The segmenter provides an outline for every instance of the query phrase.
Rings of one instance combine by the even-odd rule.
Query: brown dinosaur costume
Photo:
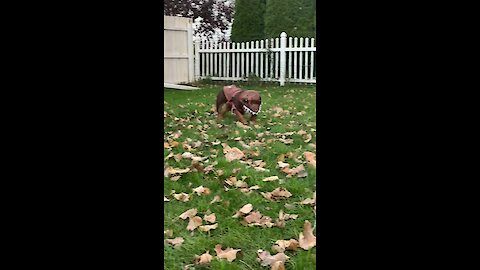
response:
[[[223,90],[218,93],[216,103],[216,109],[218,114],[218,118],[221,119],[223,118],[226,111],[231,111],[237,116],[238,120],[244,124],[247,124],[247,122],[243,116],[246,113],[252,114],[250,120],[255,123],[257,114],[261,111],[261,98],[260,94],[256,91],[252,90],[243,90],[239,88],[234,85],[224,86]]]

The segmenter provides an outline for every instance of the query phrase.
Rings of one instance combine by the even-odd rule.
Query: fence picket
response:
[[[278,79],[279,77],[279,52],[276,52],[275,55],[275,76],[274,78]],[[279,48],[280,47],[279,44],[279,38],[275,38],[275,48]]]
[[[303,53],[301,50],[299,53],[299,62],[298,73],[299,79],[303,79],[302,73],[303,59]],[[302,48],[303,48],[303,37],[300,37],[299,42],[299,47]]]
[[[240,57],[241,53],[239,51],[237,54],[236,64],[237,62],[237,73],[236,78],[240,78],[241,71],[240,68],[240,64],[241,60]],[[241,43],[236,43],[237,45],[235,46],[239,49],[241,49],[240,44]]]
[[[314,78],[314,53],[316,52],[310,51],[310,79],[313,80]],[[311,38],[310,41],[311,41],[310,46],[311,48],[315,47],[314,40],[314,38]]]
[[[294,51],[294,56],[293,73],[294,73],[293,77],[294,79],[298,79],[297,72],[297,54],[299,53],[298,51]],[[294,48],[298,48],[297,46],[298,42],[298,38],[296,36],[294,39]]]
[[[291,78],[292,76],[292,53],[294,52],[290,51],[289,50],[288,59],[288,78]],[[293,38],[291,37],[289,37],[288,47],[291,48],[293,47]]]
[[[260,70],[259,77],[261,78],[265,78],[264,74],[263,73],[263,59],[265,54],[261,54],[260,57]],[[260,40],[260,48],[263,49],[264,49],[264,40]]]
[[[256,72],[254,68],[255,63],[254,58],[255,53],[251,52],[250,55],[251,59],[250,66],[250,73],[252,73],[256,74]],[[254,45],[254,41],[251,41],[250,44],[251,44],[250,48],[255,49]]]
[[[226,78],[231,77],[230,74],[230,54],[228,51],[226,54],[226,64],[225,69],[226,71],[225,76]],[[230,43],[226,43],[226,49],[229,50],[230,50]]]
[[[308,56],[309,54],[306,50],[304,53],[305,62],[304,65],[304,78],[307,79],[308,79]],[[309,39],[310,38],[305,38],[305,47],[309,47],[308,43]]]
[[[246,63],[245,64],[245,72],[243,77],[245,78],[248,77],[249,71],[250,54],[249,52],[245,52]],[[249,44],[247,41],[245,45],[246,47],[244,48],[249,49]]]
[[[274,60],[275,52],[272,52],[270,56],[271,56],[270,59],[270,72],[269,77],[272,81],[274,74],[273,75],[274,64]],[[271,48],[275,48],[274,45],[274,40],[272,37],[270,41],[271,45]]]

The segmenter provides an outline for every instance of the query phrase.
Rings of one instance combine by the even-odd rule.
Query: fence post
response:
[[[195,81],[198,81],[200,78],[200,56],[199,52],[200,48],[200,38],[197,37],[195,41],[195,72],[194,70],[195,77]]]
[[[282,32],[280,36],[280,82],[280,86],[284,86],[285,85],[286,65],[286,50],[287,38],[287,34],[284,32]]]

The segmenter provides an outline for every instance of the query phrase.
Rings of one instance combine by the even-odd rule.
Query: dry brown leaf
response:
[[[282,261],[278,261],[274,262],[271,266],[272,266],[271,270],[285,270],[284,262]]]
[[[302,204],[309,205],[313,205],[315,204],[315,200],[311,198],[308,198],[299,203]]]
[[[193,209],[190,209],[181,214],[179,217],[184,220],[188,218],[192,218],[193,217],[197,214],[197,209],[195,208],[191,208]]]
[[[211,204],[218,202],[220,202],[220,196],[219,195],[215,195],[214,198],[210,203]]]
[[[272,176],[268,177],[262,180],[263,181],[265,182],[278,180],[280,178],[277,176]]]
[[[215,223],[216,219],[216,217],[215,213],[211,213],[213,214],[207,215],[204,216],[204,220],[210,223]]]
[[[218,227],[218,223],[214,223],[216,224],[208,225],[203,225],[198,227],[200,231],[207,232],[213,229],[216,229]]]
[[[226,259],[230,262],[231,262],[236,259],[236,253],[242,249],[238,249],[228,248],[224,250],[221,249],[222,245],[218,244],[215,246],[215,250],[219,259]]]
[[[203,195],[201,194],[206,194],[207,195],[211,193],[211,192],[209,188],[202,187],[204,186],[200,186],[191,190],[193,190],[193,192],[197,193],[198,196]]]
[[[295,239],[291,239],[289,240],[277,240],[273,246],[272,245],[272,250],[276,251],[277,253],[281,253],[285,251],[286,250],[295,250],[298,248],[299,244],[297,240]]]
[[[181,177],[181,175],[176,175],[178,176],[174,176],[169,179],[172,181],[176,181],[180,179]]]
[[[289,164],[287,163],[281,162],[283,161],[278,161],[278,167],[281,168],[289,167]]]
[[[263,168],[259,167],[254,167],[255,170],[261,172],[268,172],[271,170]]]
[[[248,224],[253,223],[259,223],[261,219],[262,215],[259,211],[255,211],[244,217],[244,221],[248,223]]]
[[[240,159],[244,157],[245,155],[241,150],[235,147],[232,148],[225,143],[222,143],[224,155],[225,154],[226,161],[230,162],[233,160]]]
[[[166,243],[171,245],[175,248],[181,246],[184,241],[185,240],[181,237],[177,237],[173,239],[166,239],[165,241]]]
[[[174,154],[174,158],[176,162],[180,162],[178,161],[182,160],[182,157],[180,153],[175,155]]]
[[[232,171],[233,175],[234,174],[238,173],[241,169],[242,168],[234,168]]]
[[[186,173],[190,171],[190,168],[188,168],[182,169],[169,167],[165,169],[164,173],[168,178],[170,175]]]
[[[253,205],[251,204],[247,204],[245,205],[238,211],[237,211],[235,215],[231,217],[238,218],[236,217],[242,216],[249,213],[253,208]]]
[[[207,251],[207,252],[199,256],[196,255],[195,258],[195,265],[204,265],[210,263],[213,257],[209,253],[209,251]]]
[[[302,129],[303,130],[298,131],[297,134],[300,135],[304,135],[308,133],[306,131]]]
[[[251,204],[247,204],[243,206],[239,211],[244,214],[248,214],[253,208],[253,205]]]
[[[304,142],[307,143],[311,141],[312,139],[312,135],[311,134],[307,134],[302,137],[305,139]]]
[[[310,249],[316,245],[316,238],[313,234],[311,223],[307,220],[306,220],[304,224],[304,231],[299,233],[299,246],[305,250],[309,250]]]
[[[173,134],[173,138],[175,139],[179,138],[182,134],[182,132],[183,131],[179,130]]]
[[[282,211],[284,210],[280,210],[279,212],[279,216],[278,220],[283,221],[289,220],[290,219],[294,219],[298,218],[298,215],[296,214],[286,214]]]
[[[268,251],[258,250],[257,252],[258,258],[261,263],[262,266],[272,265],[276,262],[280,261],[284,263],[289,257],[284,254],[283,252],[281,253],[277,253],[276,255],[272,256]]]
[[[169,199],[164,196],[164,202],[166,202],[171,201]]]
[[[293,143],[294,140],[292,139],[284,139],[281,138],[277,139],[277,140],[285,144],[289,144]]]
[[[202,224],[202,218],[198,216],[196,216],[189,219],[189,224],[187,226],[187,230],[193,231],[194,230]]]
[[[291,169],[288,167],[284,167],[281,171],[286,173],[287,174],[291,177],[291,176],[296,175],[299,177],[305,177],[308,175],[304,168],[303,164],[293,169]]]
[[[237,178],[234,176],[230,176],[226,181],[225,179],[225,183],[226,183],[231,186],[235,185],[236,181],[237,183]]]
[[[316,154],[311,152],[305,152],[304,155],[305,159],[309,165],[314,166],[312,167],[316,168]]]
[[[173,194],[173,197],[178,200],[184,202],[186,202],[190,200],[190,195],[185,193],[180,193],[178,194]]]
[[[235,184],[236,187],[243,188],[248,188],[248,184],[245,182],[241,180],[238,180]]]

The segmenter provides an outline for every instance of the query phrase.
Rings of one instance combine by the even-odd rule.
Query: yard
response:
[[[313,229],[313,235],[317,236],[316,220],[316,160],[316,86],[298,85],[287,85],[283,87],[272,85],[247,86],[237,83],[241,88],[258,90],[262,97],[262,111],[258,116],[256,125],[243,126],[236,122],[234,116],[229,112],[222,121],[217,121],[214,109],[215,99],[224,84],[209,84],[200,86],[201,90],[187,91],[164,89],[164,166],[165,170],[164,187],[164,239],[170,239],[164,246],[164,269],[250,269],[316,269],[316,246],[313,246],[309,223]],[[275,241],[295,239],[289,242],[280,242],[274,247]],[[285,268],[275,261],[284,261]]]

